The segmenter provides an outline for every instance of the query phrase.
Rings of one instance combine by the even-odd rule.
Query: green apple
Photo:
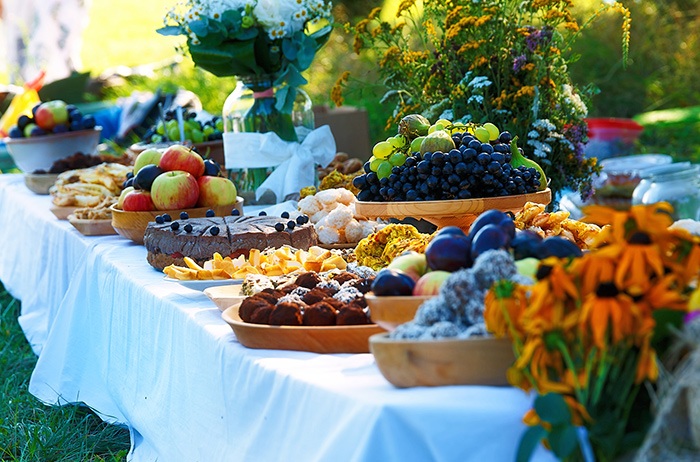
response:
[[[133,186],[129,186],[122,191],[118,199],[117,206],[117,208],[123,210],[123,205],[124,199],[129,192],[134,191],[135,188]]]
[[[158,165],[162,156],[162,152],[157,149],[153,148],[148,148],[143,151],[139,153],[135,160],[133,173],[136,175],[140,169],[147,165]]]

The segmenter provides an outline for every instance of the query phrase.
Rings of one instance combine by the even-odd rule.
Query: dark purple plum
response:
[[[560,258],[578,257],[582,256],[582,251],[575,243],[565,238],[558,236],[552,236],[544,239],[538,245],[536,253],[536,258],[543,259],[552,256]]]
[[[522,231],[518,231],[513,239],[511,240],[510,245],[513,250],[513,255],[515,260],[519,260],[532,257],[537,258],[537,254],[539,245],[542,240],[542,237],[534,231],[526,230]]]
[[[441,228],[437,231],[436,236],[449,235],[466,236],[466,233],[460,228],[456,226],[447,226],[442,228]]]
[[[481,254],[489,250],[500,249],[505,249],[509,246],[510,239],[506,232],[499,224],[485,224],[474,236],[471,243],[471,258],[474,260]]]
[[[445,235],[436,235],[427,246],[425,252],[428,267],[432,270],[439,270],[453,272],[463,268],[468,268],[472,266],[471,249],[471,244],[470,239],[464,235],[443,234]]]
[[[205,170],[203,175],[208,176],[221,176],[221,169],[218,163],[211,159],[204,160]]]
[[[154,164],[150,164],[141,168],[133,178],[133,186],[137,189],[145,190],[146,191],[150,191],[152,184],[156,177],[160,175],[163,171],[161,168]]]
[[[503,228],[507,235],[512,239],[515,234],[515,226],[512,217],[506,213],[496,209],[491,209],[480,214],[472,224],[469,231],[470,235],[475,236],[481,228],[489,224],[493,224],[498,225]]]
[[[372,284],[371,289],[374,294],[378,296],[394,296],[411,295],[415,284],[414,279],[402,271],[394,269],[384,268],[378,272]]]

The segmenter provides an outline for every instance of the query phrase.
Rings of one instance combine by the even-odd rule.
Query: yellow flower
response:
[[[616,344],[634,332],[635,325],[635,315],[632,300],[624,294],[610,281],[599,284],[595,292],[588,294],[584,300],[581,310],[580,322],[584,332],[590,329],[595,345],[602,350],[608,345],[609,330],[612,344]]]
[[[370,12],[367,18],[367,19],[372,20],[377,18],[381,12],[382,8],[380,7],[374,7]]]
[[[353,47],[353,51],[357,54],[359,55],[361,51],[364,46],[364,42],[362,38],[358,35],[357,34],[354,38]]]
[[[523,86],[517,91],[515,95],[515,99],[521,98],[524,97],[534,97],[535,93],[534,88],[533,86]]]
[[[343,84],[347,82],[350,75],[350,71],[345,71],[337,80],[334,85],[331,91],[331,99],[335,105],[339,107],[343,105],[344,101],[342,94],[342,90]]]
[[[383,67],[395,60],[399,57],[401,52],[399,48],[395,45],[386,49],[384,55],[379,63],[380,67]]]
[[[399,5],[396,15],[396,17],[400,17],[403,13],[414,6],[416,0],[402,0],[400,4]]]
[[[475,27],[479,27],[483,25],[492,19],[492,16],[490,15],[484,15],[486,16],[479,17],[477,21],[474,23]]]
[[[614,279],[617,286],[625,289],[633,295],[648,291],[651,284],[651,278],[654,276],[659,277],[663,275],[664,271],[664,265],[660,248],[652,242],[648,234],[642,231],[638,231],[630,237],[628,245],[624,246],[616,270]]]
[[[577,32],[581,29],[580,28],[577,22],[573,21],[569,21],[571,22],[566,22],[563,26],[564,28],[573,32]]]

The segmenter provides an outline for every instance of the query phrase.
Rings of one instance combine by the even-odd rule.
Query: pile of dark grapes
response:
[[[496,140],[489,143],[483,143],[468,133],[456,133],[452,135],[456,148],[446,153],[439,151],[422,153],[416,152],[409,155],[403,165],[393,167],[389,176],[381,179],[370,168],[369,162],[364,164],[365,174],[356,177],[352,184],[360,190],[356,198],[361,201],[424,201],[481,198],[533,193],[537,191],[540,185],[540,173],[534,168],[528,168],[524,166],[514,167],[510,164],[511,156],[511,136],[509,132],[502,132]]]
[[[164,112],[164,120],[160,120],[153,126],[149,128],[143,137],[144,142],[157,143],[180,140],[180,129],[178,123],[178,110],[182,112],[183,128],[185,139],[194,143],[198,143],[221,140],[223,136],[223,119],[219,116],[215,116],[203,123],[197,120],[197,113],[189,110],[183,107],[179,107]]]

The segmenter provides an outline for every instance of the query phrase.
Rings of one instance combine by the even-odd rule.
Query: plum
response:
[[[472,266],[471,249],[471,240],[466,236],[462,235],[442,234],[434,237],[425,249],[425,253],[428,266],[431,270],[439,270],[453,272],[463,268],[468,268]]]
[[[466,233],[460,228],[456,226],[445,226],[447,227],[440,228],[436,234],[436,236],[449,235],[467,236],[466,235]]]
[[[511,216],[501,210],[491,209],[480,214],[472,224],[469,231],[470,235],[475,236],[481,228],[489,224],[499,225],[505,231],[510,240],[515,236],[515,225]]]
[[[378,272],[372,284],[371,289],[374,294],[378,296],[394,296],[411,295],[415,284],[415,280],[402,271],[394,269],[384,268]]]
[[[134,177],[133,185],[137,189],[145,190],[146,191],[150,191],[155,178],[164,172],[159,166],[153,164],[149,164],[140,169]]]
[[[474,236],[471,243],[471,256],[472,260],[476,260],[479,255],[489,250],[501,249],[505,249],[509,246],[510,239],[506,231],[499,224],[485,224]]]
[[[513,250],[513,255],[515,260],[520,260],[525,258],[536,257],[539,245],[542,240],[542,237],[534,231],[524,230],[516,233],[514,238],[511,240],[510,245]]]
[[[582,251],[577,245],[568,239],[558,236],[551,236],[542,240],[537,247],[535,258],[543,259],[552,256],[560,258],[578,257],[582,256]]]

